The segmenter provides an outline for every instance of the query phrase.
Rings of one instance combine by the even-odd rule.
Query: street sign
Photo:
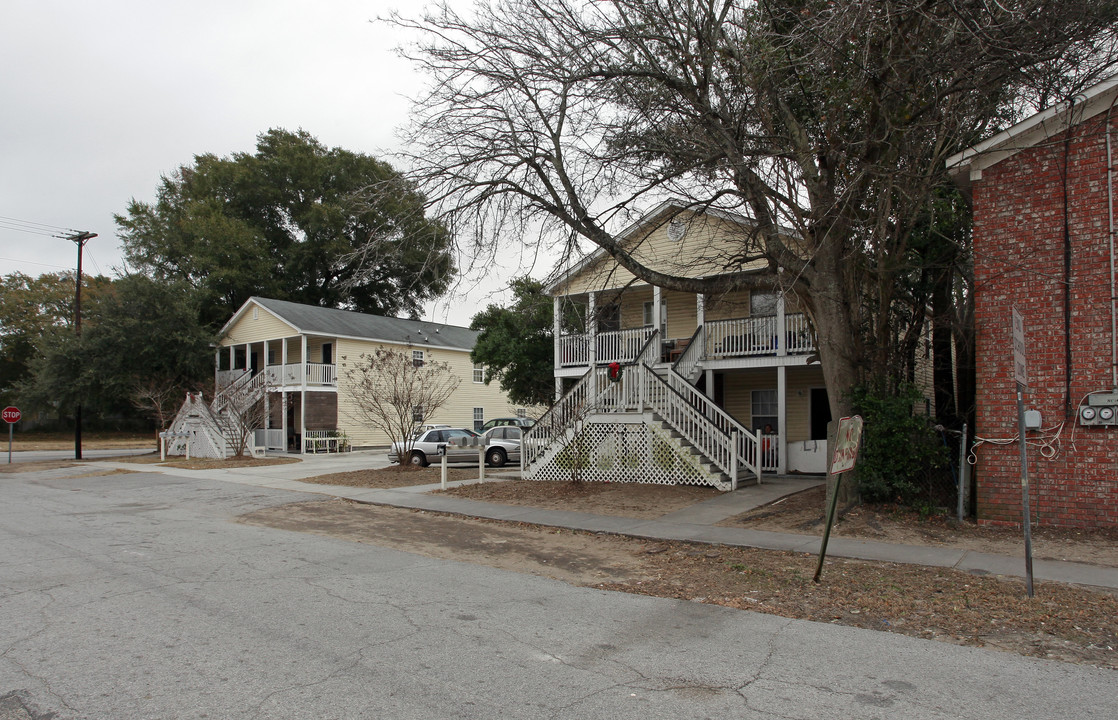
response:
[[[1,412],[0,417],[9,424],[9,442],[8,463],[11,464],[12,460],[12,453],[13,433],[14,423],[18,422],[21,418],[21,411],[16,407],[12,406],[8,406]]]
[[[840,419],[836,436],[835,449],[832,457],[830,473],[836,474],[848,471],[853,469],[858,455],[862,433],[863,419],[858,415]]]
[[[1025,330],[1023,317],[1015,305],[1012,309],[1012,334],[1014,378],[1015,382],[1026,388],[1028,384],[1027,373],[1027,359],[1025,339]]]

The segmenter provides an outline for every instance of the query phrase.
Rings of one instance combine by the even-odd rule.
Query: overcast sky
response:
[[[123,213],[130,198],[152,200],[160,177],[204,152],[220,155],[254,150],[256,135],[270,128],[305,129],[324,144],[382,157],[397,146],[394,131],[406,121],[409,95],[423,82],[393,50],[402,40],[391,27],[371,21],[397,7],[414,14],[422,5],[395,0],[190,0],[186,2],[5,0],[0,35],[0,275],[18,271],[32,275],[75,268],[76,244],[67,240],[15,230],[10,219],[98,233],[86,246],[83,271],[110,275],[123,263],[112,214]],[[429,309],[427,319],[462,324],[493,299],[492,290],[508,280],[493,279]]]

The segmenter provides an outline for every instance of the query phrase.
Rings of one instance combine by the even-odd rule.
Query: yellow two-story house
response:
[[[512,405],[496,383],[484,384],[484,367],[472,363],[470,356],[478,333],[467,328],[431,322],[386,317],[253,296],[223,326],[215,356],[215,383],[218,390],[253,383],[260,385],[267,406],[263,426],[257,431],[255,444],[269,450],[311,452],[349,447],[385,446],[396,440],[360,421],[348,372],[362,357],[381,346],[410,354],[415,363],[436,362],[447,363],[460,382],[448,402],[438,408],[414,408],[416,423],[440,423],[454,427],[477,428],[492,417],[527,416],[528,409]]]
[[[558,408],[545,417],[554,428],[557,414],[581,418],[583,437],[594,427],[589,443],[613,443],[619,427],[633,436],[637,425],[658,428],[659,435],[684,437],[677,447],[683,454],[670,473],[654,466],[621,475],[638,481],[677,482],[687,455],[724,455],[708,473],[684,473],[686,482],[708,482],[728,490],[740,476],[772,472],[825,473],[827,424],[831,419],[827,392],[815,352],[812,326],[793,295],[775,290],[733,290],[714,297],[669,291],[638,279],[602,249],[553,274],[544,291],[554,298],[554,370]],[[767,263],[733,256],[749,245],[750,221],[734,214],[712,210],[697,212],[667,201],[619,234],[620,245],[638,262],[654,270],[675,276],[706,278],[734,273],[767,271]],[[528,449],[530,475],[563,477],[574,463],[583,477],[605,480],[618,478],[619,459],[611,464],[601,453],[581,458],[574,450],[545,450],[546,424],[532,434],[540,446]],[[663,442],[655,437],[640,447],[667,457]],[[549,442],[562,444],[577,433],[555,429]],[[661,407],[649,409],[651,396],[664,397]],[[622,378],[610,381],[611,363]],[[593,469],[596,463],[610,470]]]

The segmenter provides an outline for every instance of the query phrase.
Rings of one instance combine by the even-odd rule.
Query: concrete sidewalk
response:
[[[716,526],[717,522],[822,482],[817,478],[781,477],[752,485],[655,519],[641,519],[496,504],[429,493],[440,484],[384,489],[367,489],[299,482],[305,477],[389,466],[382,449],[337,455],[305,456],[301,463],[224,470],[190,470],[161,466],[139,466],[129,463],[97,462],[101,466],[187,477],[201,477],[240,484],[326,495],[366,503],[596,532],[604,532],[644,539],[673,540],[818,554],[821,537]],[[952,568],[973,573],[1024,577],[1024,557],[1011,557],[946,547],[891,544],[831,536],[827,556]],[[1118,590],[1118,568],[1049,560],[1033,560],[1034,579],[1095,586]],[[486,470],[487,482],[520,478],[519,469]],[[478,481],[473,480],[448,483],[449,488]]]

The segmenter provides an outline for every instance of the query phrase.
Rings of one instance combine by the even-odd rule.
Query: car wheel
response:
[[[429,463],[424,453],[420,451],[413,451],[410,457],[410,463],[415,466],[423,467],[427,467]]]
[[[491,448],[487,453],[486,458],[487,464],[488,464],[494,467],[500,467],[504,465],[506,461],[506,456],[504,451],[499,448]]]

